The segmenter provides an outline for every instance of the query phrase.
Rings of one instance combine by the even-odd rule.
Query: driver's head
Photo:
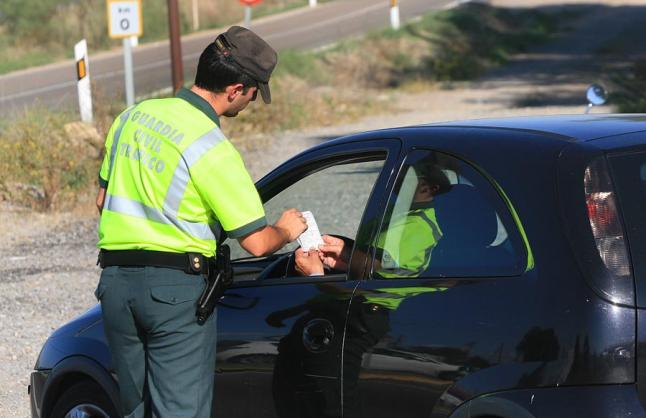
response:
[[[418,183],[413,200],[416,202],[425,202],[432,201],[434,197],[440,194],[448,192],[452,187],[448,178],[444,172],[435,165],[430,164],[415,167],[418,179]]]

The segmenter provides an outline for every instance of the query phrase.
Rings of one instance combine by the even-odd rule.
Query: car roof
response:
[[[424,125],[431,127],[465,127],[518,130],[562,136],[570,138],[571,140],[584,142],[607,137],[646,131],[646,114],[599,114],[585,115],[563,115],[532,117],[521,117],[490,119],[482,119],[439,123]]]

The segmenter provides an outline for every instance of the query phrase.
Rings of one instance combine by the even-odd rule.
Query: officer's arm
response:
[[[281,216],[277,222],[273,225],[268,225],[238,239],[239,242],[243,249],[255,256],[263,256],[273,253],[281,248],[288,243],[293,241],[308,228],[306,221],[300,212],[295,209],[287,209]]]
[[[104,187],[100,187],[96,198],[96,205],[99,211],[99,213],[101,213],[104,205],[105,200],[106,190]]]

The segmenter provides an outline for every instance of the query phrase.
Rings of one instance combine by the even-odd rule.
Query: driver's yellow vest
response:
[[[108,250],[138,249],[177,252],[195,252],[210,256],[215,253],[217,235],[223,230],[230,237],[237,238],[264,226],[266,222],[263,207],[254,184],[249,175],[238,152],[225,137],[213,119],[186,99],[176,97],[145,101],[124,111],[115,121],[108,133],[106,141],[106,152],[100,172],[100,180],[107,190],[99,227],[99,247]],[[197,96],[185,90],[185,94]]]
[[[410,278],[420,276],[430,265],[432,251],[437,245],[442,236],[442,232],[438,224],[434,207],[429,207],[412,210],[397,219],[393,219],[385,231],[380,234],[377,240],[377,253],[380,258],[380,268],[377,272],[382,278]]]

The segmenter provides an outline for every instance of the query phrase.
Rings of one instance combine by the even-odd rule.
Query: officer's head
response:
[[[277,63],[277,54],[266,42],[250,30],[237,26],[233,26],[227,31],[219,35],[216,40],[207,46],[200,56],[195,81],[195,86],[214,93],[225,93],[229,96],[230,106],[224,114],[228,116],[234,116],[250,102],[255,99],[259,90],[265,103],[271,103],[271,96],[268,84],[271,74]]]
[[[437,195],[450,191],[451,187],[450,181],[444,172],[437,166],[433,164],[416,166],[415,169],[417,176],[418,182],[414,197],[414,202],[421,202],[430,201]]]

